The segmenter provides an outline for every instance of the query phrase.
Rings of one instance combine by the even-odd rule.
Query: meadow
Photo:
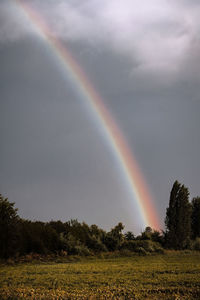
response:
[[[76,257],[57,259],[57,261],[32,261],[24,263],[0,264],[0,298],[3,299],[171,299],[200,299],[200,253],[194,252],[177,252],[173,251],[166,254],[149,255],[145,256],[133,255],[124,257],[109,255],[108,254],[104,257],[94,257],[82,258]]]

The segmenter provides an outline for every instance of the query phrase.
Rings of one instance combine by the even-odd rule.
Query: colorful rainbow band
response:
[[[151,197],[145,182],[142,176],[136,161],[133,156],[128,145],[110,113],[106,108],[101,98],[88,79],[86,75],[67,49],[51,32],[47,25],[41,17],[30,5],[28,1],[20,0],[15,0],[18,5],[23,11],[42,37],[47,43],[61,63],[65,68],[67,72],[71,76],[79,91],[91,108],[93,110],[95,117],[100,124],[103,131],[106,136],[111,148],[113,151],[122,170],[131,192],[133,201],[136,201],[143,220],[144,226],[150,226],[154,229],[160,230],[159,218],[158,217]]]

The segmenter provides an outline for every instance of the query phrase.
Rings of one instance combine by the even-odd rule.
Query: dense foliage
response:
[[[193,238],[197,238],[200,237],[200,197],[197,197],[192,200],[192,223],[191,221],[192,236]]]
[[[188,247],[190,239],[191,233],[191,205],[189,201],[189,193],[188,188],[181,184],[176,180],[172,188],[170,196],[169,207],[167,208],[166,217],[165,221],[167,229],[166,234],[166,241],[168,246],[175,249],[183,249]]]
[[[2,257],[6,258],[10,256],[14,255],[15,251],[16,250],[14,250],[17,244],[18,234],[18,226],[19,218],[17,214],[17,209],[14,208],[14,203],[10,203],[7,198],[5,200],[0,194],[0,257]]]
[[[106,252],[120,251],[125,253],[132,252],[143,254],[155,252],[162,252],[163,248],[180,249],[191,249],[200,250],[200,197],[194,198],[190,204],[188,188],[175,181],[170,194],[169,207],[167,208],[165,221],[166,227],[166,231],[160,232],[148,227],[138,236],[129,231],[123,234],[124,225],[120,222],[108,232],[95,225],[88,226],[85,222],[80,223],[76,220],[71,220],[66,222],[56,221],[45,222],[25,220],[20,218],[17,214],[17,209],[13,207],[15,203],[11,203],[0,194],[0,257],[6,259],[10,257],[14,257],[23,256],[32,253],[44,254],[79,255],[88,255]]]

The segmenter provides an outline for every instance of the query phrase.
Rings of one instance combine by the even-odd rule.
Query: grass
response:
[[[168,254],[147,256],[114,257],[100,258],[84,258],[79,261],[57,263],[51,262],[44,262],[42,263],[36,262],[11,265],[0,264],[0,299],[171,299],[200,299],[200,253],[169,252]]]

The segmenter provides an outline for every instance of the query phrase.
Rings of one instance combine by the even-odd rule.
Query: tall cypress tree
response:
[[[190,238],[191,230],[191,205],[189,201],[189,193],[188,188],[181,184],[176,180],[171,191],[169,203],[169,207],[167,209],[165,222],[166,226],[166,241],[169,248],[179,249],[183,249],[187,247]]]
[[[175,181],[174,183],[170,194],[169,207],[167,208],[166,215],[165,223],[167,231],[166,232],[166,242],[168,247],[170,248],[174,248],[174,245],[177,244],[176,240],[177,232],[177,228],[176,230],[177,224],[177,200],[181,185],[178,181]]]

